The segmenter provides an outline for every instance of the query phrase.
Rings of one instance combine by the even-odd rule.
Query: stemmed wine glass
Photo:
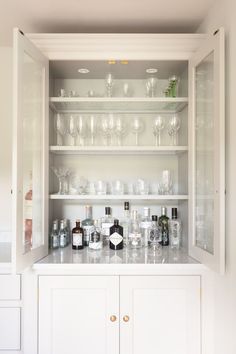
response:
[[[168,133],[171,138],[172,143],[171,144],[175,146],[177,145],[177,135],[178,131],[180,128],[180,120],[178,116],[179,115],[173,115],[170,120],[168,124]]]
[[[68,122],[68,126],[67,129],[68,133],[72,138],[73,140],[71,145],[75,146],[76,144],[76,138],[78,134],[77,123],[77,116],[73,115],[70,115]]]
[[[155,137],[155,144],[156,146],[160,146],[161,144],[161,131],[164,129],[165,125],[165,121],[163,117],[159,115],[154,119],[153,124],[153,133]]]
[[[83,116],[79,116],[78,119],[77,125],[77,129],[79,136],[80,141],[80,145],[83,146],[85,145],[85,140],[87,136],[87,125],[84,117]]]
[[[115,122],[115,132],[114,130],[116,137],[117,135],[117,140],[118,146],[121,146],[122,144],[122,138],[125,134],[126,132],[126,128],[127,126],[123,119],[119,117],[118,116]]]
[[[149,77],[148,79],[147,77],[146,84],[147,96],[150,97],[155,97],[156,93],[158,79],[155,77]]]
[[[66,133],[66,129],[64,119],[60,113],[57,113],[55,117],[54,124],[55,129],[57,134],[57,145],[63,145],[63,137]],[[59,140],[58,138],[58,134],[60,138]]]
[[[97,126],[96,117],[93,115],[92,114],[89,118],[88,123],[88,129],[91,139],[91,145],[94,145],[94,141],[95,135],[97,131]]]
[[[114,84],[114,76],[110,73],[108,73],[105,78],[106,91],[107,97],[112,97],[112,91]]]
[[[61,194],[63,195],[68,193],[68,183],[67,179],[70,174],[70,172],[69,168],[65,167],[56,167],[52,166],[51,168],[57,177],[59,181],[59,189],[57,194]]]
[[[135,117],[131,122],[131,129],[132,131],[135,135],[135,143],[137,147],[139,144],[139,134],[143,131],[144,127],[144,123],[139,117]]]
[[[100,127],[102,134],[104,137],[104,144],[107,145],[109,144],[109,137],[110,133],[109,126],[108,117],[104,115],[102,118],[101,123],[101,127]]]

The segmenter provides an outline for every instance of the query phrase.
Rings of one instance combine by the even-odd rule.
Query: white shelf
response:
[[[146,97],[78,97],[50,97],[50,106],[54,111],[59,112],[88,112],[105,112],[110,111],[121,112],[125,112],[162,113],[174,113],[182,111],[186,107],[188,103],[188,97],[178,97],[174,98],[168,97],[156,97],[152,98]]]
[[[155,201],[162,200],[186,200],[188,199],[188,195],[150,195],[152,194],[146,195],[126,195],[128,194],[120,195],[69,195],[51,194],[49,199],[56,200],[82,200],[80,201],[87,200],[102,200],[106,201],[113,200],[151,200]]]
[[[131,154],[146,155],[173,155],[181,153],[188,151],[188,146],[157,146],[159,147],[153,146],[50,146],[50,152],[55,154],[59,154],[63,155],[63,154],[94,155],[127,155]]]

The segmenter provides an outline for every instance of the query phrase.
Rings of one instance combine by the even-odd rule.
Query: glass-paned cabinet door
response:
[[[189,230],[190,236],[190,255],[215,270],[220,272],[224,272],[225,254],[225,212],[224,208],[225,182],[224,153],[225,149],[224,112],[224,34],[222,29],[207,39],[205,44],[198,51],[190,61],[190,65],[189,69],[191,98],[190,113],[190,169],[191,173],[190,182],[190,226]]]
[[[47,185],[48,177],[47,179],[48,129],[48,103],[48,61],[17,28],[14,32],[14,111],[13,164],[13,202],[14,206],[13,225],[14,234],[15,238],[13,242],[13,260],[16,271],[20,271],[47,254],[48,247],[47,240],[48,229],[47,224],[47,202],[48,196]]]

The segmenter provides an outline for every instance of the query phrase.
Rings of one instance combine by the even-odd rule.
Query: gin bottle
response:
[[[166,207],[162,207],[162,214],[159,218],[159,224],[161,233],[162,243],[163,246],[168,246],[169,244],[169,230],[168,225],[169,219],[167,215],[167,209]]]
[[[55,249],[59,248],[59,242],[58,225],[58,220],[55,220],[53,221],[52,230],[49,237],[49,245],[50,249]]]
[[[104,244],[104,245],[108,245],[109,241],[110,231],[111,225],[112,227],[114,223],[114,219],[111,214],[111,208],[109,207],[105,207],[105,216],[101,218],[101,226],[102,230],[101,231]]]
[[[84,245],[87,246],[89,245],[90,234],[93,232],[94,228],[94,223],[92,217],[92,206],[85,206],[85,213],[86,217],[85,218],[82,222],[82,226],[84,234]]]
[[[84,235],[83,230],[80,226],[80,220],[76,220],[76,227],[72,229],[72,249],[79,250],[84,248]]]
[[[149,245],[154,249],[156,248],[160,248],[162,240],[161,235],[160,228],[158,224],[158,219],[157,215],[152,215],[152,225],[150,231],[149,241]]]
[[[123,239],[124,245],[126,245],[128,244],[128,240],[130,224],[130,217],[129,202],[124,202],[124,216],[121,221],[121,226],[123,227],[123,231],[124,241]]]
[[[59,244],[61,248],[63,248],[67,246],[67,232],[66,227],[64,221],[65,220],[60,220],[59,238]]]
[[[138,214],[137,210],[134,210],[132,211],[131,220],[129,233],[128,240],[128,245],[131,249],[135,249],[143,247],[142,246],[142,237],[139,222],[138,218]]]
[[[102,243],[101,229],[99,220],[94,220],[94,228],[91,234],[90,233],[89,248],[94,250],[98,250],[102,249],[103,244]]]
[[[179,249],[180,247],[181,242],[182,224],[180,219],[178,219],[177,210],[177,208],[172,208],[172,217],[169,221],[169,230],[170,242],[171,248],[174,248]]]
[[[149,238],[150,234],[150,230],[152,225],[152,223],[150,215],[150,208],[148,207],[144,207],[144,216],[141,221],[140,225],[142,237],[142,241],[144,246],[147,247],[148,245]]]
[[[123,249],[123,227],[119,225],[119,220],[115,219],[114,222],[114,224],[110,229],[109,244],[111,249],[114,250],[119,250]]]

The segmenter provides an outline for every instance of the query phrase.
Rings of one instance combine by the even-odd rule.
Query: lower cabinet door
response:
[[[41,276],[39,282],[39,354],[119,354],[119,277],[113,276]]]
[[[122,354],[142,354],[146,353],[151,354],[200,354],[201,350],[200,327],[200,276],[122,276],[120,283],[120,352]]]

